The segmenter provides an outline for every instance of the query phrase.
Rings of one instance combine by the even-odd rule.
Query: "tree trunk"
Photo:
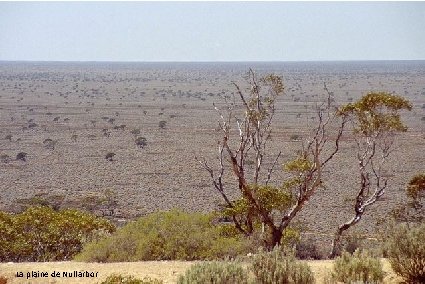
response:
[[[362,215],[362,213],[358,212],[354,218],[340,226],[335,234],[334,239],[332,243],[332,247],[331,252],[329,256],[332,259],[336,257],[339,252],[341,248],[341,240],[342,234],[352,226],[356,224],[361,219]]]
[[[283,235],[282,231],[276,228],[270,228],[271,232],[270,231],[270,235],[266,244],[268,250],[273,250],[274,247],[279,246],[280,246],[282,237]]]

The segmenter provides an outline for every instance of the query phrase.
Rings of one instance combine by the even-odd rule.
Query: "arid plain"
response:
[[[271,164],[277,153],[281,151],[280,165],[293,158],[314,125],[315,108],[324,98],[324,82],[338,105],[354,101],[370,91],[388,91],[404,96],[412,102],[414,110],[401,114],[410,129],[397,138],[396,149],[388,164],[386,174],[390,179],[387,191],[382,199],[370,208],[358,226],[361,231],[371,237],[376,233],[375,220],[387,217],[394,207],[406,201],[404,190],[409,179],[415,174],[424,170],[425,160],[425,61],[390,61],[384,62],[228,63],[82,63],[0,62],[0,209],[17,213],[30,204],[50,204],[58,208],[72,207],[84,209],[121,222],[159,210],[178,208],[190,211],[212,212],[221,201],[219,194],[215,192],[208,174],[194,157],[205,157],[215,166],[220,133],[217,129],[219,117],[213,106],[225,107],[225,97],[231,100],[235,91],[232,80],[244,88],[248,86],[244,80],[250,67],[259,75],[274,73],[283,76],[286,94],[279,97],[267,163]],[[353,143],[348,134],[341,146],[341,151],[327,170],[324,179],[326,190],[318,191],[297,218],[307,232],[330,241],[329,234],[333,233],[337,225],[351,218],[354,197],[358,186],[358,175]],[[284,173],[279,165],[272,177],[273,184],[281,184]],[[232,196],[238,196],[231,182],[227,188]],[[21,152],[26,153],[25,161],[15,157]],[[104,157],[109,153],[115,154],[110,161]],[[135,141],[143,136],[139,145]]]

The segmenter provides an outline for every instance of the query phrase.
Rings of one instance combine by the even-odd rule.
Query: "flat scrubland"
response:
[[[209,212],[215,209],[221,201],[218,193],[214,191],[207,172],[196,162],[195,157],[205,157],[214,163],[220,132],[216,131],[219,116],[212,106],[225,107],[225,99],[231,102],[235,89],[230,82],[235,81],[244,89],[244,78],[249,67],[260,74],[274,73],[283,76],[286,94],[279,98],[267,164],[271,164],[278,152],[283,151],[279,164],[293,158],[314,124],[315,106],[323,101],[325,82],[338,105],[354,101],[369,91],[390,91],[406,97],[413,103],[413,110],[402,115],[410,130],[400,136],[386,172],[390,182],[386,195],[372,207],[380,218],[386,218],[394,207],[406,201],[404,190],[409,178],[423,170],[425,156],[425,62],[406,62],[255,63],[78,63],[0,62],[0,209],[17,213],[29,204],[52,204],[58,208],[74,207],[90,211],[122,223],[157,210],[165,210],[177,207],[189,211]],[[297,217],[306,234],[323,241],[322,249],[327,250],[336,226],[351,217],[354,197],[358,182],[357,165],[352,150],[355,144],[346,136],[339,154],[323,177],[327,190],[319,190]],[[378,220],[367,213],[357,227],[359,231],[374,241]],[[278,166],[271,180],[275,185],[281,184],[284,174]],[[146,145],[142,148],[135,143],[136,137],[145,137]],[[19,152],[27,152],[26,161],[14,159]],[[231,182],[226,189],[235,197],[238,193]],[[188,264],[175,262],[177,269],[186,268]],[[115,153],[111,162],[104,157],[109,153]],[[71,265],[88,267],[92,264],[65,263]],[[120,264],[109,264],[101,267],[119,268]],[[149,263],[133,264],[149,267]]]
[[[147,261],[145,262],[107,263],[102,263],[56,262],[34,263],[0,263],[0,270],[3,276],[9,278],[8,283],[17,283],[15,284],[31,283],[99,283],[104,280],[111,274],[115,273],[125,275],[133,275],[137,278],[147,277],[160,279],[167,283],[175,283],[180,275],[184,273],[188,268],[196,262],[182,261]],[[332,270],[332,260],[318,260],[314,261],[307,261],[315,276],[317,283],[322,283],[327,272]],[[98,278],[52,278],[50,275],[53,271],[60,272],[61,277],[64,272],[82,271],[98,272]],[[387,260],[383,259],[383,267],[386,274],[383,282],[389,284],[396,283],[400,283],[400,279],[391,271],[391,267]],[[49,278],[34,278],[26,279],[26,273],[33,271],[48,272]],[[24,272],[24,278],[17,278],[15,273],[19,271]]]

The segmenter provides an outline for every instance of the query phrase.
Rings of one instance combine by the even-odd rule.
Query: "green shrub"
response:
[[[235,263],[228,263],[213,262],[207,263],[196,264],[189,268],[186,272],[184,276],[180,276],[177,283],[180,284],[209,284],[207,283],[216,284],[226,284],[230,283],[241,284],[248,283],[248,278],[247,274],[243,268],[239,265]]]
[[[162,280],[154,279],[152,279],[148,277],[144,277],[143,279],[139,279],[135,278],[132,276],[124,276],[116,274],[112,274],[105,279],[105,281],[103,281],[99,284],[162,284],[163,282]]]
[[[254,256],[252,265],[254,274],[256,278],[256,283],[267,284],[283,283],[300,284],[308,284],[315,283],[314,276],[309,266],[305,263],[296,260],[293,252],[285,252],[276,247],[272,252],[262,252]]]
[[[400,226],[394,229],[387,242],[386,247],[386,253],[393,270],[397,274],[404,278],[407,283],[425,283],[425,224],[414,227],[409,227],[405,225]]]
[[[30,207],[26,211],[15,215],[6,213],[0,211],[0,249],[0,261],[43,261],[68,260],[81,250],[84,243],[107,233],[114,232],[115,228],[109,221],[75,210],[69,210],[56,211],[48,207]]]
[[[81,253],[76,258],[76,260],[85,261],[107,262],[130,261],[153,260],[200,260],[223,259],[226,257],[235,257],[242,253],[247,253],[248,248],[247,241],[237,237],[227,237],[222,235],[219,227],[212,224],[212,219],[210,216],[197,213],[185,213],[181,211],[174,210],[167,212],[157,212],[141,218],[134,222],[128,223],[114,234],[104,239],[87,244]]]
[[[367,251],[356,250],[353,255],[347,252],[343,252],[341,256],[336,258],[334,264],[332,273],[330,279],[332,283],[340,282],[347,283],[382,283],[384,275],[382,264],[378,258],[375,258],[369,255]]]

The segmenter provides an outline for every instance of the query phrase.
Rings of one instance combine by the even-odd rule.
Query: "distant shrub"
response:
[[[253,272],[256,278],[256,283],[269,284],[287,283],[300,284],[308,284],[315,283],[314,276],[309,266],[305,263],[296,260],[293,252],[283,251],[279,248],[275,248],[272,252],[262,252],[254,256],[252,267],[253,268]]]
[[[114,126],[113,129],[118,130],[118,129],[123,130],[125,130],[126,126],[125,124],[121,124],[121,125]]]
[[[116,154],[112,152],[110,152],[105,155],[105,159],[107,159],[109,161],[113,161],[113,158]]]
[[[196,264],[189,268],[178,280],[177,284],[205,284],[209,283],[220,284],[236,283],[240,284],[244,284],[248,283],[248,276],[245,270],[239,265],[235,263],[215,262],[205,263]]]
[[[1,154],[3,155],[0,155],[0,161],[3,163],[8,163],[12,160],[9,155],[5,154]]]
[[[133,129],[132,131],[131,129],[131,134],[133,134],[135,136],[139,135],[141,132],[141,130],[139,129]]]
[[[163,120],[159,122],[159,128],[163,129],[167,128],[166,127],[167,122]]]
[[[145,137],[139,137],[137,138],[136,138],[135,142],[138,147],[143,148],[146,146],[147,146],[147,141]]]
[[[330,277],[330,283],[341,283],[339,282],[348,283],[382,283],[384,275],[382,264],[378,258],[375,258],[369,255],[367,251],[356,250],[353,255],[347,252],[343,252],[341,256],[336,258],[334,263],[333,270]]]
[[[293,141],[300,141],[301,140],[301,136],[297,134],[294,134],[290,136],[290,140]]]
[[[27,153],[23,152],[19,152],[16,157],[16,160],[26,161]]]
[[[25,210],[29,208],[29,207],[40,206],[46,206],[51,208],[55,210],[59,210],[66,196],[62,195],[50,195],[46,193],[38,193],[28,198],[22,198],[16,199],[16,203],[22,205],[25,209]]]
[[[43,144],[46,149],[50,149],[53,150],[55,149],[56,141],[54,141],[51,139],[48,138],[44,140],[43,143]]]
[[[386,244],[386,253],[393,270],[397,274],[404,278],[407,283],[425,283],[425,224],[423,223],[414,227],[409,227],[406,225],[401,225],[393,230]]]
[[[31,207],[22,213],[14,215],[0,211],[0,261],[45,261],[68,260],[81,250],[84,243],[105,234],[114,231],[115,227],[107,220],[98,218],[92,215],[75,210],[54,211],[53,209],[46,207]]]
[[[164,282],[163,281],[156,279],[152,279],[148,277],[144,277],[143,279],[139,279],[132,276],[124,276],[117,274],[113,274],[109,276],[103,281],[99,284],[161,284]]]
[[[210,216],[197,213],[185,213],[181,211],[174,210],[167,212],[160,212],[154,213],[127,224],[109,237],[87,244],[79,255],[77,255],[76,260],[85,261],[108,262],[154,260],[187,260],[222,259],[226,257],[234,257],[242,253],[246,253],[248,246],[245,241],[236,237],[225,237],[221,235],[218,227],[212,224]]]

